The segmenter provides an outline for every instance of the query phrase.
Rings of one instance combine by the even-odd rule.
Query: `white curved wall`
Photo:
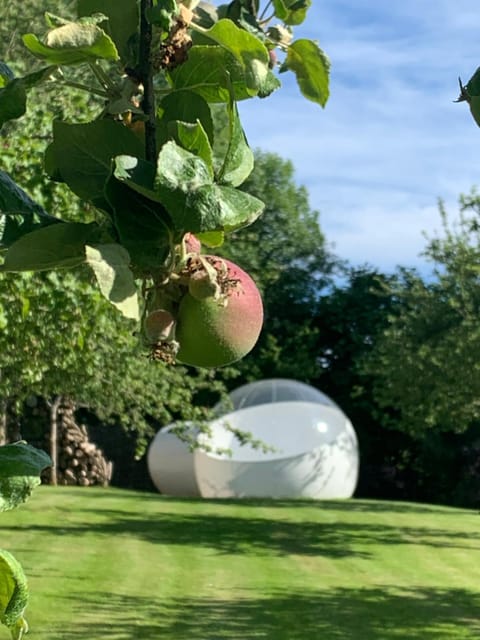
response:
[[[188,445],[171,432],[175,425],[169,425],[158,432],[149,447],[147,454],[147,465],[152,480],[157,489],[162,493],[174,496],[200,496],[194,465],[194,457]]]
[[[200,436],[199,442],[210,447],[213,451],[199,449],[194,452],[195,475],[201,495],[208,498],[235,497],[313,498],[318,499],[351,497],[356,487],[359,463],[357,438],[351,424],[341,410],[336,407],[302,402],[282,402],[266,405],[260,405],[233,412],[211,423],[211,437]],[[229,426],[233,428],[253,432],[253,437],[273,447],[273,451],[264,452],[249,445],[242,446],[229,430]],[[231,455],[215,452],[218,448],[223,449],[230,448]]]

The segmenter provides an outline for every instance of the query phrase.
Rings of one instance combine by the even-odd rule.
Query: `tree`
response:
[[[425,255],[434,265],[433,278],[426,281],[413,271],[404,272],[402,281],[390,290],[396,301],[396,310],[373,351],[368,367],[375,377],[375,396],[381,406],[395,407],[399,413],[401,428],[407,432],[421,433],[434,428],[458,433],[464,431],[480,417],[479,395],[480,391],[480,330],[478,320],[480,308],[480,293],[478,274],[480,252],[479,199],[475,193],[461,200],[461,215],[458,227],[450,225],[442,206],[443,235],[428,239]]]
[[[24,401],[33,395],[43,398],[50,408],[51,458],[56,463],[58,409],[66,397],[78,407],[88,408],[105,422],[121,423],[125,430],[135,433],[137,454],[141,454],[147,442],[159,424],[165,424],[177,418],[203,420],[206,410],[203,405],[195,402],[193,397],[209,384],[213,396],[218,385],[207,371],[188,376],[184,367],[169,368],[162,362],[151,364],[139,354],[139,343],[133,332],[134,324],[115,313],[100,294],[86,273],[83,279],[70,273],[49,272],[45,274],[5,274],[0,277],[2,300],[0,304],[0,348],[2,355],[0,366],[0,397],[11,415],[21,415]]]
[[[357,494],[368,498],[414,498],[413,492],[408,495],[403,470],[405,466],[405,454],[411,446],[411,439],[403,433],[391,429],[395,414],[389,407],[380,408],[373,394],[374,373],[365,369],[365,364],[374,349],[379,336],[388,326],[390,316],[395,312],[396,301],[391,291],[399,279],[398,274],[386,275],[370,266],[345,269],[342,277],[326,293],[320,300],[314,325],[318,336],[313,352],[317,355],[319,371],[312,383],[334,399],[350,419],[358,436],[361,461]]]

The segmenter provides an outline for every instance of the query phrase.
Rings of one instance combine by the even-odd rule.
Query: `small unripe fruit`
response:
[[[168,339],[172,333],[174,325],[174,319],[171,313],[163,309],[158,309],[149,313],[145,318],[144,325],[145,336],[150,343],[156,343],[162,340]]]
[[[185,234],[183,239],[184,245],[187,253],[200,253],[201,249],[201,243],[195,235],[190,232]]]
[[[180,345],[176,360],[185,364],[200,367],[218,367],[227,365],[244,357],[254,346],[259,336],[263,321],[263,307],[260,294],[254,282],[246,272],[232,262],[213,258],[226,267],[229,285],[219,301],[210,296],[200,301],[188,293],[181,300],[178,313],[176,329],[176,339]]]

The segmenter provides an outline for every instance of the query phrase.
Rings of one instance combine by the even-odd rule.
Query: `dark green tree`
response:
[[[480,253],[479,197],[475,194],[461,199],[461,213],[458,225],[450,224],[442,206],[443,233],[428,239],[425,255],[433,266],[433,277],[427,280],[413,272],[406,273],[403,281],[391,288],[390,293],[396,300],[397,313],[391,317],[371,356],[368,367],[375,377],[374,394],[380,405],[398,408],[402,429],[407,432],[420,433],[430,429],[463,432],[480,417],[480,326],[479,322],[480,306],[479,265]]]
[[[477,507],[480,501],[480,470],[478,464],[480,428],[478,397],[480,393],[480,332],[478,320],[480,311],[479,263],[480,253],[480,202],[477,191],[460,198],[460,217],[457,224],[450,223],[442,204],[440,210],[443,223],[442,233],[428,237],[425,255],[433,267],[432,277],[424,278],[413,270],[403,270],[397,279],[386,284],[385,291],[394,302],[372,347],[360,363],[361,375],[371,381],[370,397],[374,416],[383,427],[379,444],[388,451],[395,442],[395,449],[387,462],[386,469],[390,468],[390,478],[397,486],[396,497]]]

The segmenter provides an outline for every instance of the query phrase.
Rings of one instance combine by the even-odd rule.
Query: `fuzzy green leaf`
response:
[[[111,37],[115,44],[121,58],[125,63],[134,64],[136,60],[135,51],[137,47],[137,35],[139,19],[139,10],[137,0],[78,0],[78,14],[80,17],[100,13],[108,17],[108,21],[102,22],[102,27],[107,34]]]
[[[62,222],[35,230],[21,237],[9,247],[0,271],[12,272],[49,270],[59,268],[68,268],[80,265],[85,262],[85,246],[87,242],[95,239],[98,234],[98,226],[94,223],[87,224]]]
[[[244,71],[246,85],[252,96],[262,92],[267,79],[269,67],[269,57],[268,50],[259,39],[247,31],[236,26],[231,20],[225,19],[221,19],[210,29],[206,31],[205,35],[231,53],[241,65]]]
[[[53,130],[54,140],[47,150],[46,163],[47,172],[57,179],[61,178],[79,197],[89,200],[101,208],[105,208],[104,186],[110,175],[113,158],[120,154],[125,154],[142,157],[144,150],[143,144],[131,130],[119,123],[109,119],[103,119],[98,121],[82,124],[70,124],[58,121],[54,121]]]
[[[235,188],[227,186],[213,185],[213,197],[218,203],[220,211],[218,215],[219,223],[211,227],[212,230],[221,230],[228,232],[247,226],[254,222],[262,213],[265,205],[261,200],[245,192]]]
[[[105,245],[86,246],[86,260],[94,272],[102,294],[126,317],[138,321],[140,316],[137,292],[133,274],[130,268],[130,257],[125,248],[118,244],[103,244]]]
[[[230,81],[233,88],[235,101],[251,98],[256,93],[247,84],[245,69],[240,61],[222,46],[195,45],[189,52],[188,58],[185,62],[170,73],[172,84],[175,90],[187,89],[199,94],[208,102],[227,102],[230,98],[230,91],[228,87]]]
[[[8,628],[11,634],[12,640],[20,640],[28,631],[28,625],[24,617],[24,612],[28,603],[28,587],[26,578],[22,567],[12,554],[3,549],[0,549],[0,622]]]
[[[229,116],[229,140],[227,149],[220,172],[218,176],[218,183],[234,186],[238,186],[242,184],[250,174],[254,166],[254,156],[248,144],[243,128],[242,128],[236,104],[231,100],[229,104],[228,114]]]
[[[194,124],[186,122],[175,121],[169,123],[169,127],[170,137],[181,147],[203,160],[205,164],[208,168],[211,176],[213,179],[213,152],[207,134],[200,122]]]
[[[318,46],[314,41],[305,39],[295,40],[288,48],[287,55],[280,71],[291,70],[296,74],[297,82],[302,93],[305,97],[319,104],[324,108],[329,96],[329,72],[330,64],[326,55]]]
[[[177,145],[173,140],[164,144],[158,156],[157,170],[157,174],[155,182],[155,189],[158,193],[180,191],[186,193],[193,191],[201,186],[211,184],[212,178],[209,168],[202,159],[190,152]]]
[[[133,158],[116,158],[117,167],[115,175],[140,194],[151,200],[164,206],[168,213],[175,231],[182,233],[189,231],[194,233],[230,231],[251,223],[261,214],[264,204],[259,200],[233,187],[214,184],[209,168],[202,159],[179,146],[173,140],[163,146],[158,157],[157,175],[153,186],[149,185],[150,177],[147,172],[142,170],[142,163]]]
[[[53,65],[73,65],[85,62],[90,62],[100,59],[116,61],[119,57],[118,52],[112,39],[99,27],[95,24],[80,22],[70,22],[47,32],[45,42],[40,41],[35,34],[27,34],[23,36],[23,43],[33,55]]]

